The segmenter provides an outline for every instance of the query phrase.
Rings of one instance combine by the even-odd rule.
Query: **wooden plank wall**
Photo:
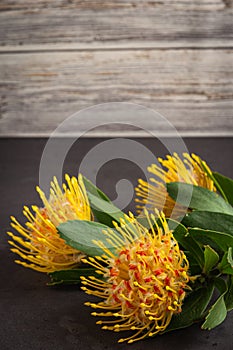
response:
[[[233,136],[233,0],[160,0],[156,1],[134,0],[96,1],[60,0],[1,0],[0,5],[0,136],[47,136],[68,116],[82,109],[99,103],[116,102],[131,102],[155,109],[168,119],[182,135],[224,135]],[[139,130],[117,125],[94,130],[89,136],[127,135],[138,136],[142,135]],[[80,127],[85,129],[85,120]],[[149,122],[145,119],[145,129]],[[166,134],[166,130],[160,130]]]

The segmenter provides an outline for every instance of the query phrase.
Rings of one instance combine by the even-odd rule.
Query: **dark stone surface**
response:
[[[188,328],[131,345],[124,344],[117,344],[117,340],[124,334],[115,333],[101,330],[99,326],[95,324],[96,319],[90,315],[91,310],[82,304],[90,298],[76,287],[58,289],[46,287],[47,276],[16,265],[13,261],[15,256],[10,253],[5,233],[9,228],[9,216],[13,215],[22,220],[22,205],[41,204],[34,189],[39,180],[39,162],[46,139],[0,139],[0,194],[1,198],[0,219],[1,225],[0,248],[0,350],[27,349],[40,350],[65,349],[69,350],[78,349],[82,350],[87,349],[103,350],[112,349],[126,349],[130,347],[135,350],[152,348],[167,350],[179,349],[190,350],[204,350],[208,349],[225,350],[232,350],[233,338],[233,312],[228,315],[224,323],[210,332],[200,330],[200,325],[196,324]],[[233,163],[232,154],[233,138],[186,138],[185,141],[189,151],[197,153],[206,160],[213,169],[232,177]],[[142,176],[141,170],[128,161],[116,160],[108,163],[100,170],[97,183],[113,200],[115,193],[115,183],[122,178],[126,178],[136,186],[138,176]],[[76,174],[78,166],[86,153],[98,143],[104,141],[100,139],[81,139],[71,150],[66,160],[64,170],[71,174]],[[158,155],[164,156],[167,152],[158,141],[150,139],[136,140],[142,143]],[[133,200],[126,209],[134,210]]]

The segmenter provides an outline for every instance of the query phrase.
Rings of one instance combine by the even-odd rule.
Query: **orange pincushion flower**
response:
[[[180,249],[169,228],[163,213],[156,212],[162,225],[158,226],[154,215],[150,215],[145,211],[150,230],[139,224],[132,214],[121,222],[121,227],[115,225],[116,231],[110,229],[104,232],[107,237],[107,241],[116,246],[114,252],[109,250],[102,242],[95,242],[106,254],[83,260],[96,268],[96,272],[103,276],[103,280],[92,276],[82,277],[83,289],[87,294],[96,296],[105,299],[98,303],[87,302],[86,305],[96,309],[102,310],[102,312],[93,312],[92,315],[106,318],[96,323],[101,324],[103,329],[117,331],[133,331],[133,335],[127,338],[120,339],[119,342],[127,341],[131,343],[164,331],[169,324],[173,315],[181,312],[183,300],[186,294],[185,289],[191,289],[188,285],[190,278],[188,272],[189,264],[184,253]]]
[[[32,212],[26,205],[23,212],[28,221],[26,223],[24,228],[14,217],[10,217],[12,221],[11,226],[17,231],[19,235],[8,232],[11,239],[8,243],[14,247],[10,250],[18,255],[25,261],[16,260],[17,263],[35,270],[48,273],[54,271],[72,268],[78,264],[84,256],[81,252],[67,245],[63,239],[59,235],[56,228],[59,224],[68,220],[80,219],[87,220],[91,220],[91,212],[86,192],[81,175],[78,178],[66,176],[67,185],[63,184],[63,192],[55,177],[51,184],[50,197],[47,201],[45,194],[37,187],[38,192],[44,205],[43,209],[36,206],[32,206]]]
[[[155,208],[164,212],[167,217],[177,217],[184,214],[185,208],[181,205],[175,202],[168,194],[166,187],[166,183],[173,182],[182,182],[195,185],[200,186],[212,191],[215,191],[214,184],[212,180],[207,176],[203,169],[202,162],[211,175],[211,171],[205,162],[201,160],[198,156],[194,154],[190,155],[186,153],[183,154],[184,158],[182,161],[175,152],[172,156],[167,155],[167,159],[158,158],[158,160],[166,170],[163,169],[154,163],[148,167],[148,171],[156,177],[150,178],[151,184],[141,179],[138,180],[139,184],[135,190],[137,195],[136,202],[140,204],[137,206],[139,213],[145,205],[149,211],[153,212]]]

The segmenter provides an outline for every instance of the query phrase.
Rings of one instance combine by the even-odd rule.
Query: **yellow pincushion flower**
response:
[[[169,324],[173,315],[181,312],[183,300],[186,294],[185,289],[190,289],[188,283],[191,278],[188,274],[189,264],[184,253],[180,250],[177,242],[167,224],[164,214],[156,212],[163,227],[158,226],[154,215],[149,215],[145,212],[151,230],[148,230],[140,224],[132,214],[121,222],[121,226],[114,225],[119,234],[110,229],[103,232],[107,237],[107,241],[116,247],[115,254],[111,251],[101,242],[94,242],[106,253],[101,256],[91,257],[83,261],[95,267],[98,274],[103,275],[100,279],[93,276],[82,277],[83,289],[86,293],[105,299],[98,303],[87,302],[86,305],[102,311],[93,313],[91,315],[103,317],[97,324],[101,324],[103,329],[117,331],[133,331],[132,335],[127,338],[120,339],[119,342],[127,341],[131,343],[164,331]]]
[[[182,182],[195,185],[200,186],[212,191],[215,191],[214,184],[212,180],[207,176],[203,169],[203,162],[210,175],[211,171],[205,162],[201,160],[198,156],[194,154],[190,155],[186,153],[183,154],[184,159],[182,161],[180,158],[175,152],[172,156],[167,155],[167,159],[158,158],[158,160],[166,170],[155,164],[148,167],[148,171],[156,177],[150,178],[151,184],[141,179],[138,180],[139,184],[135,191],[138,198],[136,198],[137,206],[139,213],[145,205],[149,211],[153,212],[154,208],[161,210],[165,213],[166,217],[171,217],[169,216],[177,217],[184,214],[185,208],[174,201],[168,194],[166,187],[166,183],[173,182]]]
[[[66,176],[67,185],[63,183],[63,192],[60,187],[56,178],[51,183],[50,196],[49,201],[39,187],[36,188],[44,205],[43,209],[36,206],[32,206],[32,211],[25,205],[23,213],[28,220],[24,228],[14,217],[10,217],[12,221],[11,225],[18,233],[18,235],[8,232],[8,235],[13,239],[8,242],[13,248],[10,250],[18,255],[25,261],[17,260],[15,262],[29,268],[42,272],[50,273],[51,272],[65,269],[69,269],[76,266],[84,255],[77,250],[67,245],[64,240],[60,238],[56,228],[59,224],[68,220],[82,219],[83,220],[91,220],[92,216],[84,184],[80,174],[78,178]]]

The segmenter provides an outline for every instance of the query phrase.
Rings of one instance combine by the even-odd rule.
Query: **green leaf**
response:
[[[113,227],[112,221],[115,221],[119,223],[120,218],[124,218],[124,213],[112,203],[110,199],[98,188],[89,180],[83,176],[83,179],[92,211],[95,217],[99,222],[104,224],[110,227]]]
[[[88,192],[88,196],[90,203],[91,208],[95,216],[98,220],[100,222],[110,227],[112,227],[112,221],[120,222],[120,218],[124,218],[124,213],[118,208],[110,202],[107,201]]]
[[[225,281],[224,279],[220,277],[216,277],[215,279],[214,277],[214,284],[217,288],[219,290],[220,294],[222,294],[227,290],[227,286]]]
[[[190,293],[185,299],[182,307],[182,311],[179,315],[174,315],[168,327],[165,332],[178,329],[187,327],[203,318],[204,313],[211,299],[213,292],[213,284],[209,284],[208,286],[202,287]]]
[[[148,229],[150,228],[150,225],[146,216],[137,216],[137,221],[143,226]],[[158,223],[159,225],[159,221],[157,221]],[[154,226],[156,226],[155,224]]]
[[[219,259],[219,256],[215,250],[213,249],[208,245],[206,245],[204,251],[204,265],[203,272],[206,274],[208,274],[211,270],[217,263]]]
[[[81,281],[80,277],[83,276],[96,275],[95,270],[95,268],[87,267],[80,267],[80,268],[68,270],[64,270],[56,271],[48,274],[50,275],[51,281],[52,282],[48,283],[49,286],[66,285],[80,285]]]
[[[105,193],[104,193],[89,180],[84,176],[81,177],[83,177],[83,181],[87,192],[97,197],[99,197],[104,200],[108,202],[112,202],[111,201],[107,196]]]
[[[200,267],[203,268],[204,264],[204,254],[202,250],[195,240],[190,236],[188,235],[188,231],[186,227],[180,223],[172,219],[167,219],[168,224],[171,230],[173,230],[173,234],[175,238],[182,247],[186,250],[191,253],[192,256]]]
[[[219,270],[224,274],[228,274],[233,275],[233,264],[232,251],[232,247],[229,247],[227,253],[226,251],[222,259],[222,260],[218,266]]]
[[[217,180],[214,176],[214,175],[206,165],[206,163],[200,159],[202,167],[204,171],[207,175],[213,182],[215,186],[220,193],[221,195],[224,199],[224,200],[228,202],[228,200],[221,186]]]
[[[206,318],[206,321],[203,323],[202,328],[202,329],[206,329],[210,330],[214,328],[220,324],[225,320],[227,313],[226,305],[225,304],[224,299],[224,295],[220,296],[222,297],[219,297],[215,304],[212,306]]]
[[[213,174],[215,181],[216,185],[217,185],[217,182],[221,187],[221,188],[225,195],[228,201],[232,206],[233,204],[233,180],[217,172],[213,172]],[[215,187],[219,188],[218,187],[218,186]]]
[[[215,245],[217,245],[223,252],[227,251],[229,247],[233,247],[233,236],[230,235],[225,233],[208,230],[205,230],[197,228],[190,228],[189,231],[189,235],[194,238],[194,240],[201,244],[205,245],[207,244],[214,248],[215,250]],[[214,245],[210,244],[214,242]]]
[[[205,188],[200,187],[189,184],[177,182],[166,183],[168,193],[174,200],[188,208],[207,211],[205,210],[208,209],[208,211],[217,212],[233,215],[233,210],[232,206],[227,203],[222,197],[211,191]]]
[[[174,234],[175,231],[178,234],[179,233],[183,235],[186,235],[188,231],[186,227],[181,222],[174,219],[168,218],[166,218],[166,220],[171,231],[172,229]]]
[[[202,270],[198,264],[193,263],[191,258],[190,257],[189,253],[186,253],[186,256],[189,262],[189,272],[191,276],[200,275],[202,272]]]
[[[227,291],[227,287],[225,283],[225,289],[217,300],[212,306],[209,311],[206,317],[205,321],[202,326],[202,329],[206,329],[210,330],[214,328],[223,322],[226,317],[227,313],[226,305],[225,304],[224,297]]]
[[[190,213],[189,213],[183,218],[182,223],[186,226],[191,227],[195,227],[227,233],[233,236],[233,216],[231,215],[206,211],[194,211]]]
[[[228,288],[227,294],[226,292],[224,299],[225,299],[225,304],[228,311],[231,311],[233,308],[233,276],[228,276],[227,286]]]
[[[116,247],[114,246],[106,240],[106,236],[103,234],[103,230],[107,230],[108,228],[107,226],[100,223],[90,221],[78,220],[73,220],[60,224],[57,228],[61,237],[65,240],[67,244],[80,251],[90,256],[102,255],[105,252],[93,242],[93,240],[102,241],[109,250],[113,252],[115,251]],[[119,234],[112,229],[117,236]]]

